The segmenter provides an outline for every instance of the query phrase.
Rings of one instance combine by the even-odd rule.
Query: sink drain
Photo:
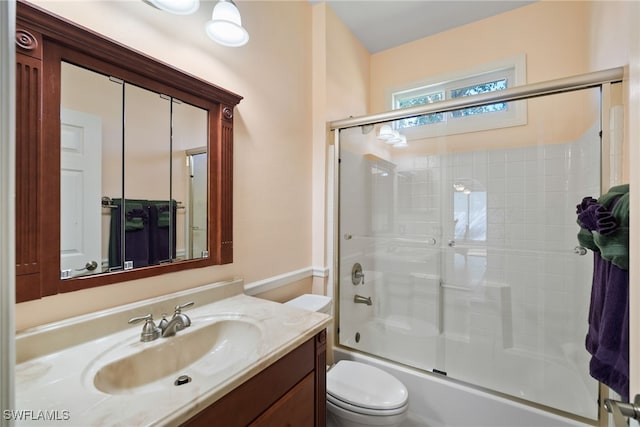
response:
[[[192,381],[192,378],[187,375],[181,375],[174,381],[174,385],[176,386],[180,386],[181,385],[186,384]]]

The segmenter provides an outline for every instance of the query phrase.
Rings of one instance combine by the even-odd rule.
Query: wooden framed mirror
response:
[[[120,282],[187,269],[230,263],[233,259],[232,215],[233,157],[233,110],[242,97],[162,63],[25,2],[18,2],[16,28],[17,53],[16,206],[16,300],[20,302],[54,294]]]

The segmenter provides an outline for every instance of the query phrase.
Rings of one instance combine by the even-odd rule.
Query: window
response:
[[[503,90],[526,83],[524,54],[512,58],[463,71],[405,85],[390,89],[391,109],[400,109],[485,93]],[[446,113],[435,113],[396,121],[394,126],[409,137],[420,138],[492,129],[526,124],[526,101],[504,102],[468,108]]]
[[[484,191],[472,191],[457,192],[456,190],[453,194],[454,198],[454,207],[453,211],[454,221],[454,239],[460,241],[486,241],[487,237],[487,193]]]
[[[397,108],[404,108],[431,103],[444,100],[445,99],[445,95],[444,91],[441,91],[429,93],[421,93],[423,90],[418,90],[417,93],[410,93],[404,96],[399,96],[396,100]],[[398,123],[397,128],[406,128],[434,123],[444,122],[445,118],[445,113],[435,113],[431,114],[399,120]]]
[[[451,90],[451,97],[452,99],[507,89],[508,86],[506,78],[497,80],[468,86],[458,89]],[[450,113],[452,118],[463,117],[478,114],[482,114],[499,111],[507,111],[507,102],[501,102],[495,104],[480,106],[454,111]]]

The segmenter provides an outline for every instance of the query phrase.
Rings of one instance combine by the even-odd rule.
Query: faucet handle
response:
[[[150,313],[144,316],[136,317],[129,319],[128,323],[132,324],[140,322],[144,320],[145,322],[141,333],[140,340],[143,342],[147,342],[152,341],[158,338],[161,333],[161,329],[156,326],[153,320],[152,314]]]
[[[182,309],[192,306],[195,304],[193,301],[191,301],[181,305],[177,305],[175,308],[174,316],[175,315],[180,314]]]
[[[147,314],[139,317],[135,317],[128,320],[128,323],[131,324],[137,323],[143,321],[143,320],[149,322],[149,321],[153,322],[153,318],[151,313],[149,313]]]

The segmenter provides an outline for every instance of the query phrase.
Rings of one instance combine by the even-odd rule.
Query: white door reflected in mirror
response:
[[[72,277],[92,272],[100,272],[102,263],[101,250],[101,150],[102,126],[100,117],[85,113],[63,108],[61,112],[61,271]]]

